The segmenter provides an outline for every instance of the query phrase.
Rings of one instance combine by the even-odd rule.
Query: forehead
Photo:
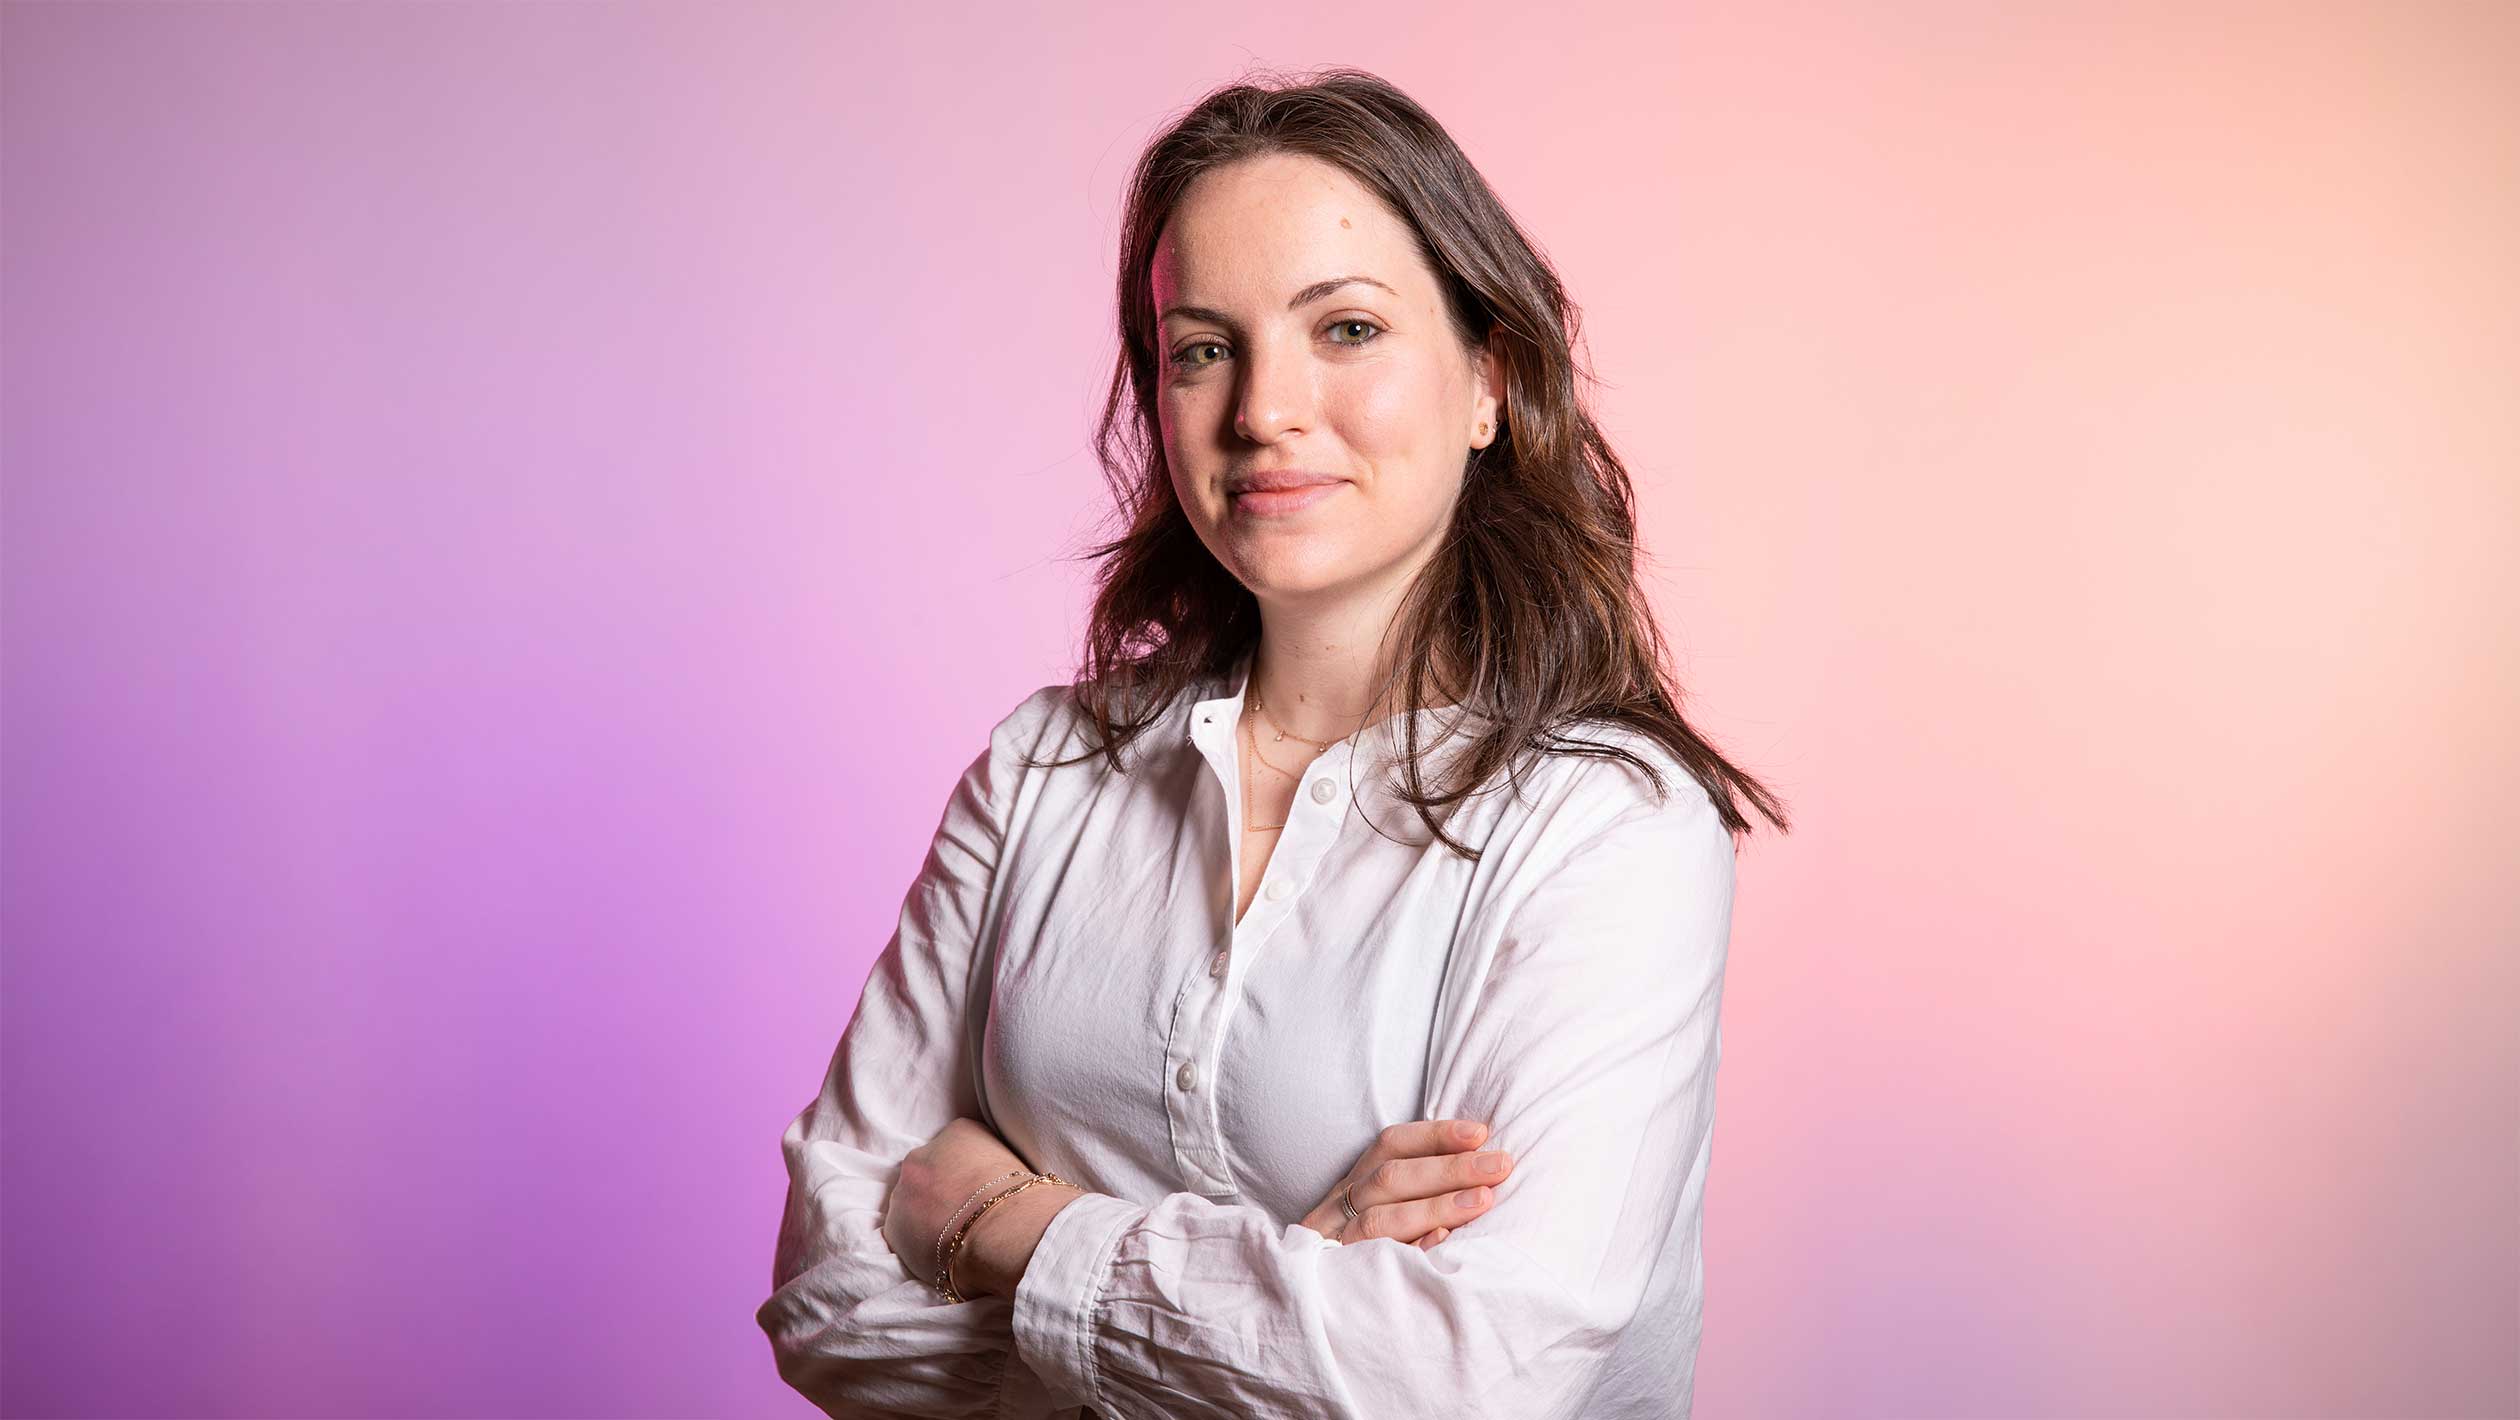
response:
[[[1370,274],[1415,298],[1433,290],[1410,233],[1374,194],[1337,167],[1310,157],[1275,154],[1236,162],[1202,175],[1185,193],[1157,239],[1149,277],[1159,309],[1179,301],[1205,304],[1248,303],[1273,312],[1297,288],[1331,275]]]

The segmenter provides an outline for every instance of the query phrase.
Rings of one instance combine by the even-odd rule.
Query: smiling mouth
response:
[[[1255,516],[1277,516],[1295,512],[1318,503],[1345,486],[1343,481],[1331,481],[1282,490],[1251,490],[1232,495],[1230,501],[1234,512]]]

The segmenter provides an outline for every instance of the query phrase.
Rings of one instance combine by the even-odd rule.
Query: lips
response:
[[[1247,490],[1234,493],[1229,501],[1237,514],[1266,517],[1290,514],[1315,505],[1332,496],[1346,485],[1344,480],[1311,478],[1301,481],[1283,481],[1283,486],[1271,487],[1263,480]]]
[[[1227,481],[1228,492],[1235,495],[1255,491],[1280,492],[1319,484],[1345,481],[1339,477],[1324,471],[1290,469],[1256,470],[1234,476]]]

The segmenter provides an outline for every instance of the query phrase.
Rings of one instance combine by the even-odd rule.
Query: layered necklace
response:
[[[1320,741],[1290,734],[1266,715],[1264,702],[1254,683],[1249,698],[1254,715],[1243,719],[1246,740],[1251,758],[1286,778],[1300,780],[1301,770],[1290,771],[1270,761],[1261,753],[1254,719],[1269,721],[1273,742],[1282,742],[1291,738],[1314,748],[1317,753],[1327,751],[1340,740]],[[1262,824],[1254,821],[1253,775],[1247,771],[1244,776],[1245,825],[1248,830],[1272,830],[1284,827],[1284,821],[1274,824]]]

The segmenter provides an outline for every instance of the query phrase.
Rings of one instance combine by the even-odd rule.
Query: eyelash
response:
[[[1224,342],[1202,338],[1187,344],[1167,357],[1169,363],[1178,370],[1187,372],[1210,368],[1215,362],[1202,365],[1189,363],[1184,357],[1190,352],[1210,346],[1222,346]],[[1327,328],[1334,329],[1350,325],[1370,327],[1375,333],[1362,340],[1343,343],[1350,348],[1361,348],[1376,341],[1385,330],[1374,320],[1350,317],[1332,321]]]

